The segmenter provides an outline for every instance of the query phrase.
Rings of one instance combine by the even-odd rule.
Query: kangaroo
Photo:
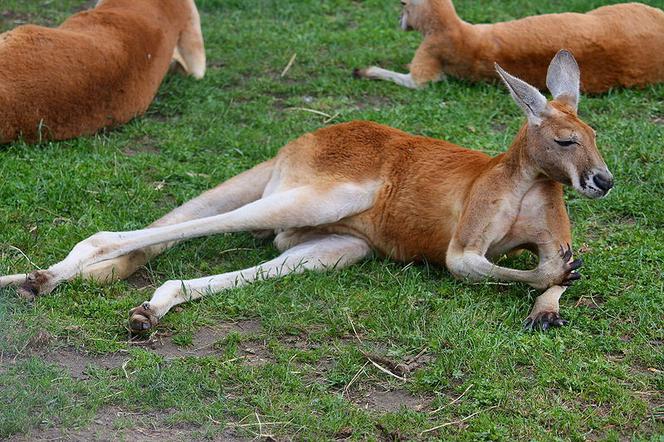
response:
[[[100,0],[96,8],[73,15],[56,29],[26,24],[0,35],[0,143],[7,143],[22,137],[27,142],[61,140],[94,133],[105,127],[121,125],[146,111],[152,100],[173,59],[179,62],[186,72],[199,79],[205,75],[205,52],[198,11],[193,0]]]
[[[585,14],[567,13],[539,15],[501,23],[472,25],[459,19],[451,0],[402,0],[401,26],[404,31],[414,29],[421,32],[424,38],[411,63],[408,75],[374,67],[354,70],[355,77],[386,80],[411,88],[417,88],[443,78],[445,74],[473,81],[492,80],[497,78],[492,64],[496,62],[525,81],[540,89],[545,88],[546,69],[551,58],[561,47],[573,52],[582,70],[581,89],[588,93],[601,93],[615,87],[631,87],[664,82],[664,11],[639,3],[627,3],[601,7]]]
[[[506,153],[493,157],[440,140],[412,135],[393,128],[366,121],[357,121],[325,127],[286,144],[275,157],[231,179],[172,211],[146,229],[126,232],[100,232],[77,244],[64,260],[44,270],[0,278],[0,286],[17,285],[19,294],[28,298],[51,292],[59,283],[80,276],[103,282],[126,277],[151,258],[179,241],[207,235],[244,231],[270,231],[275,234],[274,243],[283,255],[262,264],[243,270],[185,281],[168,281],[156,290],[152,298],[130,311],[129,329],[140,333],[150,329],[175,305],[260,279],[308,270],[323,270],[349,266],[375,253],[400,261],[425,260],[447,267],[455,277],[481,281],[491,278],[503,281],[521,281],[544,291],[536,300],[526,324],[528,328],[560,326],[566,323],[559,313],[559,298],[569,284],[579,278],[580,260],[572,259],[570,223],[563,199],[563,185],[569,185],[590,199],[607,195],[614,181],[595,145],[595,131],[578,118],[579,69],[571,53],[561,50],[548,68],[547,83],[555,99],[550,102],[535,88],[495,66],[517,104],[522,108],[528,118]],[[531,250],[539,256],[539,265],[533,270],[517,270],[498,266],[490,260],[520,248]]]

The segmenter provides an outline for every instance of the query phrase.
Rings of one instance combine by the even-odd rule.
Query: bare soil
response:
[[[88,426],[76,429],[46,428],[35,430],[25,435],[15,436],[8,440],[18,442],[63,440],[80,442],[97,441],[112,441],[129,440],[136,442],[160,440],[161,441],[186,441],[201,440],[224,441],[247,441],[251,439],[238,436],[233,429],[227,429],[210,439],[206,438],[199,427],[192,425],[169,425],[165,420],[173,413],[169,411],[143,413],[126,411],[118,407],[110,407],[102,410]]]
[[[208,327],[200,329],[193,337],[193,344],[189,346],[180,346],[175,344],[169,336],[156,334],[148,341],[137,343],[145,348],[168,359],[173,359],[183,357],[197,356],[198,357],[219,354],[219,352],[213,345],[222,340],[232,332],[236,332],[245,335],[251,335],[260,333],[262,329],[260,321],[252,319],[234,323],[220,324],[214,327]],[[258,345],[254,351],[246,351],[248,360],[259,354]]]
[[[161,153],[161,149],[157,146],[155,141],[148,136],[144,136],[139,138],[133,139],[131,143],[126,147],[122,151],[124,155],[131,157],[135,156],[138,154],[157,154]]]
[[[413,411],[421,411],[427,409],[431,405],[432,399],[428,397],[414,395],[404,389],[389,387],[383,388],[379,386],[370,385],[372,386],[360,386],[360,390],[356,392],[352,395],[351,399],[358,407],[380,413],[397,412],[403,407]]]

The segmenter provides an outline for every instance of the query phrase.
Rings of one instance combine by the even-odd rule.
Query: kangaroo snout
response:
[[[605,168],[602,170],[595,169],[581,178],[581,193],[590,198],[601,198],[607,195],[614,185],[614,179],[612,174]]]
[[[594,184],[601,190],[605,193],[605,196],[614,185],[614,181],[613,177],[610,172],[606,171],[607,172],[600,172],[595,174],[592,179]]]

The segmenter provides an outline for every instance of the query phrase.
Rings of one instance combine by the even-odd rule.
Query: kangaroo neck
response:
[[[463,31],[468,32],[472,26],[459,18],[453,5],[451,0],[430,0],[430,9],[423,19],[420,31],[425,36],[432,34],[455,34]]]
[[[518,133],[507,152],[495,158],[494,163],[492,168],[500,168],[502,172],[501,174],[507,182],[507,189],[515,196],[520,199],[538,182],[549,179],[544,177],[535,163],[528,153],[528,126],[526,123]]]

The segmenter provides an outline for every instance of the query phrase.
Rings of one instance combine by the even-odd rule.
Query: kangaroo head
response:
[[[579,98],[580,74],[578,66],[570,51],[560,50],[549,64],[546,83],[553,96],[553,101],[548,101],[536,88],[504,71],[497,63],[496,70],[507,86],[514,100],[524,111],[528,119],[525,133],[527,154],[541,173],[556,181],[572,186],[583,195],[592,198],[604,197],[613,186],[613,178],[596,146],[595,131],[578,117],[577,110]]]

